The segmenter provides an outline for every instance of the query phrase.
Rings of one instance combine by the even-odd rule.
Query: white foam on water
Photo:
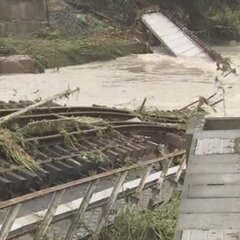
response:
[[[144,54],[140,55],[133,55],[106,62],[98,62],[81,65],[62,68],[57,73],[52,69],[47,70],[45,74],[36,74],[0,75],[0,100],[18,100],[42,98],[48,97],[65,90],[70,86],[71,88],[80,87],[81,91],[78,97],[74,96],[67,100],[63,100],[59,103],[70,105],[79,105],[88,106],[94,104],[134,108],[139,106],[145,97],[147,97],[147,105],[161,109],[174,109],[182,107],[202,96],[206,97],[217,91],[218,87],[214,80],[216,75],[216,65],[203,58],[175,58],[170,56],[158,54]],[[227,116],[240,115],[239,101],[240,103],[240,81],[239,76],[230,76],[224,79],[218,72],[219,78],[224,82]],[[217,47],[217,52],[222,52],[224,56],[230,56],[233,62],[233,66],[239,67],[240,63],[240,46],[234,47]],[[223,106],[219,104],[217,114],[223,115]]]

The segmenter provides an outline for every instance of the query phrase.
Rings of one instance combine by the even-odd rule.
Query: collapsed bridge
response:
[[[171,177],[174,182],[178,182],[185,165],[183,132],[181,128],[182,120],[172,116],[159,117],[157,122],[155,116],[141,114],[137,112],[97,106],[89,107],[65,107],[53,103],[49,103],[20,115],[15,115],[14,119],[2,125],[0,131],[1,140],[0,177],[0,210],[0,240],[6,240],[23,236],[27,238],[29,233],[36,239],[44,239],[51,223],[51,228],[56,224],[60,224],[57,231],[66,231],[62,234],[66,240],[77,239],[90,235],[99,235],[103,227],[107,225],[106,218],[109,214],[111,209],[116,209],[127,199],[136,203],[138,202],[145,205],[151,205],[164,200],[159,198],[159,194],[162,190],[164,180]],[[26,101],[12,102],[0,102],[0,117],[5,118],[34,104]],[[88,230],[78,226],[81,219],[88,223]],[[69,228],[65,227],[70,219],[75,219]],[[16,162],[16,154],[22,162]],[[31,166],[25,159],[31,160]],[[10,143],[10,148],[3,143]],[[148,200],[144,197],[140,197],[145,193]]]
[[[22,115],[14,119],[14,124],[9,125],[9,129],[13,132],[22,132],[24,141],[30,147],[25,152],[38,162],[38,168],[33,172],[18,166],[13,166],[3,155],[0,160],[1,165],[0,174],[0,187],[1,197],[3,200],[24,194],[78,178],[87,176],[92,172],[100,173],[106,171],[122,166],[127,161],[139,161],[155,154],[159,144],[165,144],[171,152],[176,148],[182,148],[181,138],[177,137],[182,133],[176,127],[152,123],[127,121],[137,116],[127,111],[100,107],[72,107],[53,106],[47,107],[37,108],[27,115]],[[99,126],[95,126],[83,121],[85,117],[89,123],[92,117],[101,119]],[[0,117],[18,110],[11,108],[0,110]],[[2,134],[7,137],[8,131],[1,130]],[[70,118],[78,118],[77,122]],[[175,146],[171,143],[174,138]]]
[[[168,14],[164,14],[160,12],[156,13],[150,13],[142,15],[142,22],[150,31],[160,42],[172,56],[179,57],[179,56],[188,57],[202,57],[208,60],[213,61],[220,61],[222,57],[218,54],[206,44],[197,37],[194,33],[189,30],[182,24]]]
[[[186,123],[192,113],[192,108],[201,112],[203,102],[201,98],[181,109],[168,112],[155,110],[148,111],[143,105],[136,111],[131,111],[100,106],[86,107],[69,107],[61,106],[50,101],[77,91],[66,90],[67,91],[36,103],[26,101],[4,103],[0,101],[0,123],[0,183],[1,198],[0,205],[0,240],[19,238],[39,240],[48,237],[53,237],[50,228],[58,233],[61,239],[67,240],[84,238],[89,235],[98,239],[104,227],[112,223],[119,208],[127,203],[135,204],[143,208],[151,208],[168,200],[181,179],[182,174],[185,169],[186,159],[184,147],[185,141],[183,137],[186,127]],[[213,105],[209,101],[216,96],[216,92],[205,100]]]

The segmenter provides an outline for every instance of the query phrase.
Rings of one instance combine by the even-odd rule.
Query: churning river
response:
[[[135,108],[140,105],[144,98],[147,97],[147,105],[161,109],[173,109],[182,107],[202,96],[207,97],[218,90],[219,85],[215,83],[215,74],[222,75],[216,72],[216,65],[201,58],[176,58],[169,56],[157,54],[145,54],[143,55],[133,55],[106,62],[98,62],[75,66],[60,68],[59,73],[52,69],[47,70],[45,74],[36,74],[0,75],[0,100],[20,100],[41,98],[45,98],[70,88],[80,87],[80,92],[77,96],[73,96],[67,100],[61,100],[61,104],[74,105],[80,105],[85,106],[94,104],[111,106]],[[226,105],[225,109],[227,116],[240,115],[240,75],[231,75],[226,78],[219,77],[224,84]],[[240,46],[232,47],[217,47],[214,49],[225,57],[230,57],[234,67],[240,70]],[[217,114],[223,115],[224,109],[221,102],[217,108]],[[219,90],[219,98],[223,92]]]

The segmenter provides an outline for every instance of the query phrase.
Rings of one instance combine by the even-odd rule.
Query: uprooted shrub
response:
[[[101,237],[102,240],[150,240],[171,240],[173,239],[180,203],[180,193],[175,193],[172,198],[169,202],[153,210],[140,210],[135,207],[124,206],[118,213],[116,217],[112,226],[104,230]]]

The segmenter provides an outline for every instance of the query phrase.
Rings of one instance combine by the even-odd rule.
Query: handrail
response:
[[[87,183],[114,175],[129,171],[146,166],[162,161],[167,159],[176,157],[184,155],[187,152],[183,150],[176,153],[169,154],[163,157],[150,160],[144,162],[140,162],[136,164],[129,166],[120,168],[110,171],[99,174],[67,183],[52,187],[22,196],[11,199],[6,201],[0,202],[0,209],[6,208],[11,206],[35,199],[36,198],[45,196],[45,195],[61,191]]]

